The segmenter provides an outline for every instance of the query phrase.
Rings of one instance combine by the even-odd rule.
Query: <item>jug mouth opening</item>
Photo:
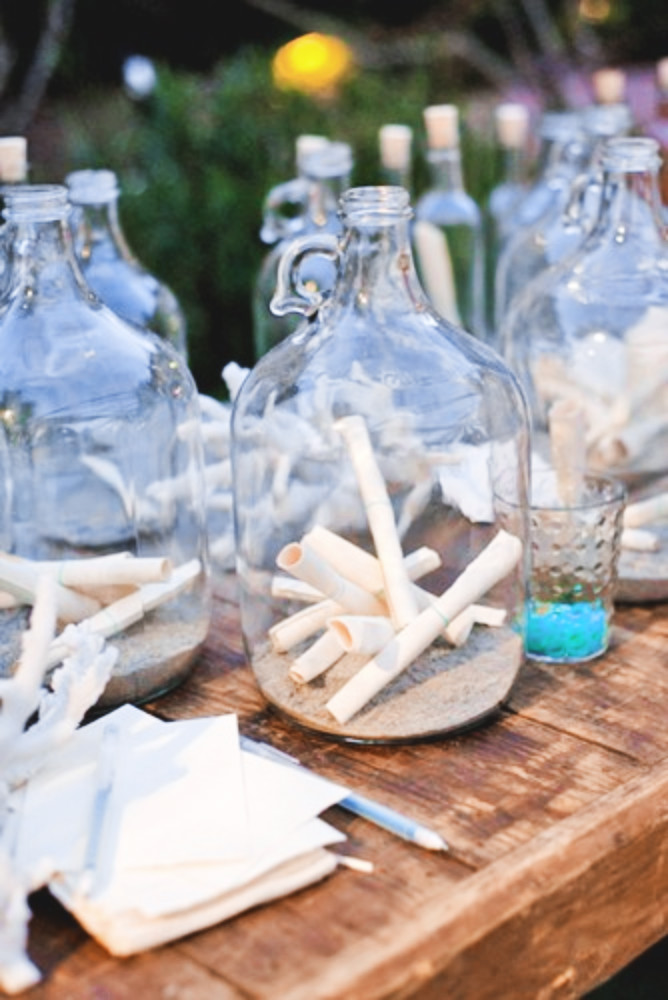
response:
[[[104,204],[116,198],[119,194],[119,189],[117,177],[114,171],[107,169],[85,169],[71,172],[65,178],[70,201],[76,204],[87,205]]]
[[[0,191],[5,203],[2,215],[6,220],[45,221],[51,221],[65,218],[69,210],[67,191],[64,185],[54,184],[33,185],[27,184],[5,186]]]
[[[326,141],[324,145],[300,157],[300,167],[305,177],[314,180],[330,180],[350,174],[353,167],[353,155],[351,145],[342,142]]]
[[[340,213],[345,220],[356,225],[391,225],[402,219],[411,218],[412,212],[408,191],[399,185],[380,185],[349,188],[342,196],[340,202]]]

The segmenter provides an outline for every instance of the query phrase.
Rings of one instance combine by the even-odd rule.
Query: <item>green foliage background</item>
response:
[[[158,87],[146,102],[133,103],[120,91],[92,93],[74,106],[65,102],[61,114],[62,145],[57,163],[50,159],[49,174],[87,167],[108,167],[117,171],[121,185],[120,216],[129,244],[143,263],[171,286],[184,307],[189,323],[190,364],[201,391],[224,398],[222,368],[229,359],[247,366],[253,364],[250,293],[255,275],[266,249],[258,238],[263,199],[269,187],[294,174],[294,141],[301,132],[319,133],[351,143],[355,158],[353,183],[379,184],[378,128],[389,120],[414,127],[415,190],[425,184],[422,150],[422,109],[427,103],[456,100],[451,84],[436,71],[366,71],[355,76],[335,100],[319,103],[297,92],[281,92],[272,85],[269,53],[250,47],[222,60],[208,76],[158,66]],[[489,179],[489,143],[465,131],[464,157],[475,169],[467,172],[474,193],[480,197]],[[38,180],[47,163],[33,162],[33,179]]]

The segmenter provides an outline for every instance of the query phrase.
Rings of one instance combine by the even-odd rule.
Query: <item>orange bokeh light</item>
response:
[[[274,83],[281,89],[292,89],[316,96],[330,96],[351,73],[354,66],[352,51],[347,44],[337,37],[318,33],[309,33],[293,40],[280,48],[274,58],[272,66]]]

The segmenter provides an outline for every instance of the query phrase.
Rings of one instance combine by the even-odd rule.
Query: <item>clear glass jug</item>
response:
[[[646,138],[617,138],[606,141],[601,157],[603,177],[599,211],[591,231],[576,251],[535,278],[516,299],[501,330],[502,351],[509,364],[519,375],[530,402],[537,450],[546,449],[550,410],[559,400],[570,399],[583,410],[586,429],[586,462],[590,468],[620,476],[631,485],[668,472],[668,247],[661,219],[657,177],[659,162],[656,141]]]
[[[70,214],[75,252],[87,283],[109,307],[125,319],[162,337],[187,359],[187,324],[182,308],[171,289],[147,270],[130,249],[121,226],[118,208],[120,192],[116,173],[106,169],[73,171],[66,178],[72,210]]]
[[[72,251],[65,186],[26,186],[7,189],[5,210],[9,276],[0,304],[0,521],[1,669],[4,674],[12,670],[29,614],[30,596],[40,572],[56,574],[58,631],[50,662],[53,667],[68,653],[67,624],[81,624],[108,636],[120,654],[98,707],[148,700],[184,680],[208,631],[211,605],[203,501],[203,471],[198,399],[194,381],[182,357],[156,335],[141,333],[103,305],[85,283]]]
[[[340,226],[337,213],[338,198],[349,185],[353,162],[351,147],[347,143],[329,142],[322,147],[310,150],[301,159],[301,177],[294,182],[303,197],[305,211],[294,219],[293,225],[284,227],[284,234],[272,248],[263,261],[252,292],[253,334],[255,357],[259,358],[293,331],[297,325],[296,317],[288,315],[278,316],[271,313],[270,304],[276,287],[277,273],[282,254],[299,234],[318,233],[340,233]],[[308,261],[308,272],[303,273],[303,280],[310,282],[313,288],[322,291],[330,287],[334,279],[334,273],[330,263],[322,259]]]
[[[273,309],[305,315],[295,333],[259,360],[238,390],[231,421],[237,557],[243,634],[257,681],[267,700],[299,725],[343,739],[372,742],[417,739],[453,731],[490,716],[506,698],[522,662],[526,568],[526,523],[521,520],[508,532],[497,519],[496,481],[504,473],[505,490],[526,514],[529,422],[518,382],[496,353],[472,336],[451,326],[431,307],[416,278],[409,238],[410,202],[401,187],[350,188],[341,199],[342,236],[303,237],[282,258]],[[301,279],[302,263],[318,253],[336,263],[337,281],[329,294],[314,293]]]
[[[584,238],[596,217],[601,189],[600,151],[609,138],[626,134],[631,126],[630,108],[622,104],[589,106],[580,113],[581,135],[570,147],[569,164],[575,170],[569,182],[562,184],[555,192],[552,202],[533,224],[516,233],[504,253],[499,269],[497,289],[505,282],[507,308],[515,297],[536,275],[574,250]]]
[[[546,145],[540,173],[536,183],[516,206],[515,228],[507,238],[497,263],[494,282],[494,342],[505,316],[515,297],[544,264],[543,226],[559,220],[569,201],[574,182],[587,164],[588,147],[580,116],[572,112],[552,112],[544,116],[542,123]]]

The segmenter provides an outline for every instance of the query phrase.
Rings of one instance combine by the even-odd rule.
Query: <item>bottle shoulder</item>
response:
[[[450,191],[434,189],[423,193],[418,199],[415,205],[415,220],[431,222],[436,225],[448,225],[465,224],[474,227],[481,225],[482,214],[478,205],[471,195],[464,190],[460,189]]]

